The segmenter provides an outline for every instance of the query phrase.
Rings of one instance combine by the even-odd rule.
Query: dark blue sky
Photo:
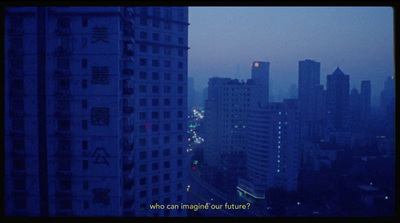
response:
[[[338,65],[344,73],[350,75],[350,86],[359,89],[361,80],[371,80],[372,86],[372,94],[379,94],[382,89],[385,78],[394,74],[393,11],[391,7],[189,7],[189,70],[189,76],[195,77],[195,86],[198,91],[207,86],[208,78],[215,76],[245,79],[250,78],[251,62],[257,60],[270,61],[270,76],[273,90],[278,93],[280,89],[287,91],[289,85],[298,81],[298,60],[311,59],[321,62],[321,83],[326,86],[326,75],[332,73]],[[373,95],[373,103],[378,103]],[[239,69],[241,75],[237,75]]]

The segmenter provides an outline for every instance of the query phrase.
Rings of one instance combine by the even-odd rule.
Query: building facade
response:
[[[320,63],[312,60],[305,60],[303,61],[299,61],[298,95],[299,103],[300,114],[301,124],[301,135],[303,139],[310,140],[318,141],[323,138],[325,122],[325,93],[322,85],[320,85]]]
[[[349,128],[349,75],[344,74],[339,67],[330,75],[327,75],[327,89],[326,87],[327,95],[326,107],[327,111],[326,113],[327,117],[327,131],[330,133],[344,133],[348,132]]]
[[[6,11],[5,28],[5,84],[5,194],[6,216],[186,216],[186,211],[168,210],[150,210],[149,204],[185,202],[187,129],[187,89],[188,7],[8,7]]]
[[[270,62],[256,61],[252,63],[251,72],[251,79],[255,81],[256,85],[255,96],[258,104],[263,105],[267,104],[269,102],[270,92],[270,85],[269,70]]]
[[[208,99],[206,100],[205,115],[206,134],[205,141],[204,159],[207,165],[210,169],[221,171],[225,185],[229,187],[234,191],[234,185],[236,185],[237,177],[244,174],[245,162],[245,148],[247,141],[245,133],[246,129],[247,112],[250,106],[250,100],[251,94],[254,88],[254,84],[250,79],[246,82],[240,82],[236,79],[224,78],[216,78],[209,78],[208,93]],[[210,176],[216,174],[210,172]]]
[[[300,141],[300,121],[298,104],[298,100],[292,99],[286,99],[281,103],[270,103],[266,106],[250,109],[248,120],[248,134],[247,159],[247,176],[244,178],[240,178],[237,188],[240,194],[252,197],[252,199],[265,199],[265,191],[270,188],[279,187],[288,191],[297,190],[299,169],[300,167],[300,149],[299,145]]]

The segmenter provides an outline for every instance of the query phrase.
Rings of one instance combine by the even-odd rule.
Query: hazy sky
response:
[[[207,85],[208,78],[216,76],[244,79],[250,78],[251,62],[257,60],[270,61],[270,78],[272,82],[274,92],[287,91],[290,84],[298,82],[298,61],[306,59],[312,59],[321,63],[321,84],[326,85],[326,75],[333,73],[337,66],[346,74],[350,75],[350,86],[359,89],[361,80],[371,80],[372,88],[372,94],[378,94],[382,89],[385,78],[394,74],[393,14],[392,8],[388,7],[189,7],[189,76],[194,77],[196,90],[203,90]]]

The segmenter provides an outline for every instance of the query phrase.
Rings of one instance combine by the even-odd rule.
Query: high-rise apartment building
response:
[[[255,98],[258,104],[263,105],[267,104],[269,101],[270,86],[269,73],[269,69],[270,63],[268,62],[256,61],[252,63],[251,72],[251,78],[255,83],[257,87],[256,86],[255,93]]]
[[[327,75],[327,89],[326,87],[327,95],[326,107],[327,111],[327,128],[328,132],[339,132],[343,133],[349,131],[349,75],[344,74],[338,67],[331,75]]]
[[[323,132],[325,121],[325,115],[324,96],[325,98],[323,87],[320,83],[320,63],[312,60],[299,61],[298,95],[299,103],[301,126],[301,130],[300,128],[302,138],[309,140],[314,140],[319,141],[323,136]]]
[[[269,103],[268,105],[250,109],[248,117],[248,124],[247,129],[248,133],[247,158],[247,177],[239,179],[237,190],[241,193],[254,199],[264,199],[266,190],[273,187],[280,187],[288,191],[297,190],[299,169],[300,167],[300,150],[299,146],[300,140],[300,121],[298,104],[298,100],[292,99],[284,99],[283,103]]]
[[[150,210],[149,205],[186,202],[186,189],[187,99],[188,7],[7,7],[5,19],[5,193],[6,216],[186,216],[185,210]]]
[[[209,169],[215,171],[220,170],[224,177],[225,185],[234,189],[238,177],[244,174],[245,150],[247,139],[245,134],[247,128],[246,124],[247,112],[250,106],[250,99],[254,84],[252,80],[245,82],[240,82],[236,79],[224,78],[216,78],[209,78],[208,91],[208,99],[206,100],[205,115],[206,134],[205,141],[204,159]],[[210,175],[215,174],[209,171]]]
[[[361,99],[361,119],[365,121],[368,117],[369,114],[371,110],[371,83],[369,80],[365,80],[361,82],[361,89],[360,93]]]

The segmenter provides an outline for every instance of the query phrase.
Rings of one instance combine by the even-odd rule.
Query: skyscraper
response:
[[[256,84],[258,86],[256,91],[255,96],[257,100],[260,105],[264,105],[269,102],[269,67],[270,63],[268,62],[256,61],[252,63],[251,74],[251,78]]]
[[[325,122],[324,90],[322,85],[320,85],[320,63],[309,59],[303,61],[299,61],[298,91],[299,106],[300,112],[301,128],[300,130],[302,138],[309,140],[314,140],[319,141],[323,136],[323,130]]]
[[[247,126],[246,125],[247,114],[250,104],[250,100],[254,85],[252,79],[245,82],[240,82],[236,79],[214,77],[209,79],[208,92],[208,99],[206,100],[205,115],[206,135],[205,140],[204,159],[210,170],[209,175],[215,175],[217,170],[226,176],[222,180],[227,188],[235,191],[234,185],[236,185],[237,177],[244,174],[245,150],[247,139],[245,134]]]
[[[280,187],[288,191],[297,190],[299,169],[300,167],[300,150],[299,146],[300,138],[299,132],[300,122],[298,101],[294,99],[284,99],[283,103],[270,103],[267,105],[256,108],[252,108],[249,113],[248,124],[248,136],[247,157],[247,177],[240,178],[237,189],[243,194],[250,196],[255,199],[264,199],[266,190],[273,187]]]
[[[345,75],[338,67],[331,75],[327,75],[327,111],[327,128],[328,132],[347,132],[349,127],[349,75]]]
[[[6,216],[186,216],[185,210],[150,210],[148,205],[156,203],[174,203],[186,201],[185,181],[186,173],[185,169],[187,140],[187,89],[188,7],[7,7],[5,21],[5,72],[5,194]]]
[[[361,98],[361,119],[365,121],[367,118],[370,112],[371,108],[371,83],[369,80],[365,80],[361,82],[361,90],[360,94]]]

